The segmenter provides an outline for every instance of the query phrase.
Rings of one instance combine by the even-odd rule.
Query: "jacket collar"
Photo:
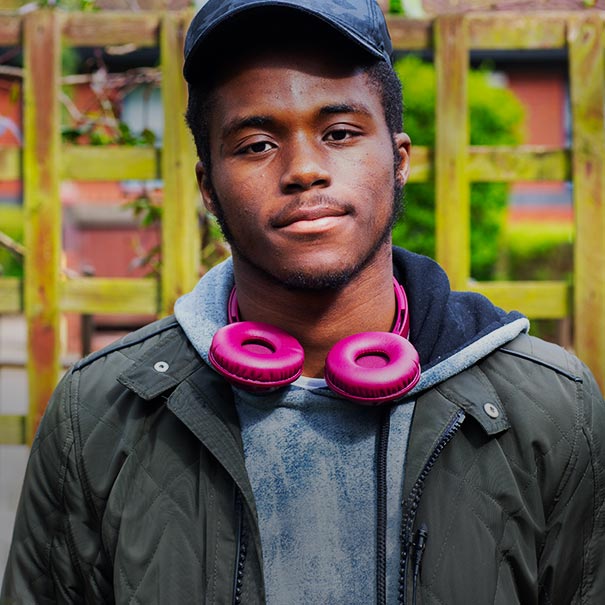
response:
[[[473,417],[483,429],[487,435],[493,436],[510,428],[510,424],[504,407],[499,396],[491,383],[479,366],[475,365],[436,386],[435,390],[443,397],[463,410],[467,416]]]
[[[174,321],[167,325],[165,320],[158,324],[159,329],[150,337],[156,339],[131,357],[132,362],[118,377],[119,382],[145,400],[150,400],[175,389],[198,370],[199,377],[192,382],[198,383],[201,376],[206,387],[209,385],[213,393],[209,400],[232,402],[231,389],[206,366],[181,329]],[[442,397],[474,418],[488,435],[493,435],[507,429],[510,425],[503,406],[498,395],[490,382],[478,366],[473,366],[438,385],[434,388]],[[216,410],[229,425],[237,421],[235,413],[230,413],[225,416],[225,410],[231,405],[226,405]],[[424,396],[419,398],[419,403],[423,400]]]
[[[147,340],[146,345],[130,356],[131,363],[118,377],[119,382],[145,400],[149,401],[169,391],[173,390],[197,369],[202,362],[178,325],[174,320],[166,325],[164,320],[154,325],[158,328]]]
[[[508,430],[510,424],[500,398],[491,385],[484,374],[476,365],[423,393],[416,402],[405,467],[405,493],[408,494],[420,476],[452,421],[462,410],[466,417],[474,419],[488,436],[494,436]]]

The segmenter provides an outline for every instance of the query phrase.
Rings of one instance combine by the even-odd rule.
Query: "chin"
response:
[[[292,290],[321,291],[336,290],[345,285],[349,280],[349,276],[342,273],[336,274],[315,275],[299,274],[293,274],[280,281],[287,289]]]
[[[287,288],[293,290],[322,291],[336,290],[347,284],[364,267],[357,265],[352,267],[324,268],[316,266],[308,269],[292,270],[292,269],[284,271],[281,275],[275,276],[277,280]]]

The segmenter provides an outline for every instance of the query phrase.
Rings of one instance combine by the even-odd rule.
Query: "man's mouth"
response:
[[[275,215],[271,221],[271,227],[278,229],[284,229],[302,231],[324,230],[332,226],[345,216],[351,213],[351,209],[348,204],[339,203],[332,201],[328,202],[323,200],[317,201],[310,203],[291,203],[286,205]]]

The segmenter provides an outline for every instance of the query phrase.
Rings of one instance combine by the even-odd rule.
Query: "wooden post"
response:
[[[436,131],[435,154],[436,258],[448,274],[453,289],[467,289],[470,273],[470,195],[467,164],[469,140],[467,89],[468,58],[467,25],[463,15],[449,15],[435,19],[434,33],[436,77]]]
[[[161,311],[165,314],[170,313],[177,298],[192,288],[198,277],[200,242],[197,207],[199,199],[195,176],[195,154],[191,136],[184,121],[187,95],[187,89],[182,74],[182,68],[184,25],[182,16],[170,13],[163,16],[161,28],[161,54],[164,121],[164,137],[162,161],[162,173],[164,181],[164,200],[162,224],[162,265]]]
[[[570,17],[568,29],[569,59],[573,132],[573,191],[576,229],[574,255],[574,305],[575,351],[592,370],[602,389],[605,389],[605,269],[605,114],[605,29],[603,20],[596,12]]]
[[[61,216],[59,180],[60,124],[59,91],[60,65],[60,14],[52,10],[39,10],[26,15],[24,26],[24,58],[25,62],[24,83],[24,193],[26,254],[25,259],[25,313],[28,324],[28,349],[29,409],[27,423],[27,438],[30,444],[58,378],[60,357],[60,334],[59,291],[61,236],[60,226]]]

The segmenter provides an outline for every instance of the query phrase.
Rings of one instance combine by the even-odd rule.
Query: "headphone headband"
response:
[[[393,277],[394,290],[396,301],[396,320],[391,332],[402,336],[408,340],[409,334],[410,329],[407,296],[402,285]],[[238,304],[236,286],[234,285],[230,293],[227,306],[228,322],[230,324],[241,321]]]

